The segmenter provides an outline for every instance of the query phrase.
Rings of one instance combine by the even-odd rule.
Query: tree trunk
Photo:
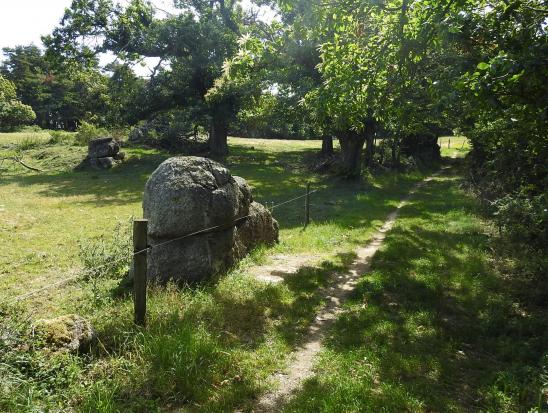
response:
[[[365,157],[365,167],[369,167],[372,165],[374,153],[375,129],[375,120],[370,120],[366,122],[365,129],[366,144]]]
[[[333,137],[330,135],[325,135],[322,139],[322,144],[321,155],[325,156],[329,156],[333,154],[334,153],[333,142]]]
[[[218,115],[214,115],[210,127],[210,131],[209,142],[210,150],[212,155],[221,157],[228,155],[228,144],[227,140],[228,134],[228,129],[225,121],[223,117]]]
[[[397,146],[396,142],[394,141],[393,140],[391,147],[391,164],[392,168],[394,168],[398,165]]]
[[[343,174],[349,179],[359,179],[361,175],[362,161],[362,153],[365,137],[357,135],[349,135],[339,138],[341,146],[343,169]]]

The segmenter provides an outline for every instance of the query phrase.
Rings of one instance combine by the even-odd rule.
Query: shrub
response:
[[[545,194],[533,197],[529,197],[517,195],[507,195],[493,202],[495,219],[500,229],[505,231],[512,241],[525,244],[542,246],[546,247],[548,243],[548,200]]]
[[[123,142],[126,141],[129,135],[130,131],[130,129],[126,127],[117,127],[113,128],[109,128],[108,133],[109,131],[109,135],[119,142]]]
[[[43,129],[38,125],[26,125],[16,129],[19,132],[34,133],[43,132]]]
[[[83,278],[87,281],[95,281],[106,278],[120,278],[125,274],[131,265],[132,245],[130,225],[118,222],[115,227],[111,237],[100,236],[98,237],[80,240],[79,243],[80,250],[79,255],[83,265]]]
[[[0,130],[5,130],[9,131],[26,124],[32,123],[36,118],[36,114],[30,106],[24,104],[17,99],[15,86],[12,82],[0,75]]]
[[[99,138],[108,136],[109,134],[107,130],[103,128],[100,128],[88,122],[82,121],[78,127],[75,136],[75,143],[79,145],[87,145],[91,140]]]

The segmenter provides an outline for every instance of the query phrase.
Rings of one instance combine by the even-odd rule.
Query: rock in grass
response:
[[[252,204],[251,190],[244,179],[232,176],[224,166],[209,159],[198,157],[175,157],[167,160],[158,167],[146,184],[143,202],[144,217],[149,220],[148,229],[149,244],[153,247],[148,256],[148,274],[150,278],[163,282],[174,280],[179,282],[200,281],[225,271],[258,244],[276,242],[278,238],[278,227],[276,222],[264,207]],[[206,229],[212,229],[206,233],[202,233],[174,242],[173,239],[198,232]]]
[[[72,314],[50,319],[37,321],[34,326],[34,333],[37,338],[43,339],[46,346],[56,350],[67,350],[71,352],[84,351],[88,351],[96,336],[95,332],[90,322],[78,315]]]
[[[107,137],[106,138],[102,138],[91,140],[88,145],[88,158],[95,158],[114,157],[120,150],[120,145],[113,138]]]
[[[108,138],[101,138],[90,141],[88,145],[88,155],[86,160],[91,167],[95,169],[110,169],[116,165],[125,158],[125,153],[120,151],[120,144],[112,138],[106,137]]]
[[[237,227],[236,236],[236,240],[237,244],[240,248],[240,255],[243,256],[259,245],[264,244],[270,245],[277,242],[279,233],[278,222],[274,219],[269,211],[261,204],[256,202],[252,202],[249,208],[249,216],[241,225]]]

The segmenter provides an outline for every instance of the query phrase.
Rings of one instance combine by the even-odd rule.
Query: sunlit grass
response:
[[[9,164],[2,174],[0,185],[3,196],[0,205],[0,241],[7,243],[11,248],[0,251],[0,283],[3,297],[16,295],[62,278],[78,265],[78,240],[110,233],[117,221],[128,222],[130,218],[142,216],[142,194],[148,175],[170,155],[152,149],[124,148],[129,159],[120,167],[108,172],[86,171],[76,172],[72,170],[85,156],[86,148],[66,145],[44,145],[23,151],[24,158],[28,163],[48,171],[43,173],[30,172],[15,164]],[[231,156],[226,160],[231,173],[244,177],[252,187],[255,199],[269,206],[304,194],[306,183],[311,181],[314,189],[322,189],[312,196],[311,218],[313,223],[306,231],[302,231],[304,220],[304,199],[275,209],[274,215],[280,222],[282,242],[270,252],[292,253],[307,252],[318,253],[343,251],[367,239],[376,225],[380,224],[389,210],[413,183],[421,177],[420,173],[408,175],[384,174],[370,182],[341,184],[339,180],[312,174],[303,165],[303,157],[310,156],[321,147],[321,141],[252,140],[231,138]],[[57,293],[53,301],[48,297],[43,298],[49,312],[55,308],[56,299],[63,297]]]
[[[441,154],[443,157],[458,158],[462,158],[470,151],[471,147],[469,140],[465,137],[461,136],[452,136],[448,137],[442,137],[438,138],[438,144],[441,149]]]
[[[317,363],[317,375],[306,382],[304,387],[284,411],[288,412],[445,411],[482,411],[505,412],[526,411],[539,405],[542,383],[540,379],[542,356],[548,347],[546,310],[534,305],[531,300],[532,286],[515,282],[504,273],[499,273],[493,263],[495,259],[486,224],[478,213],[478,207],[472,199],[459,189],[458,176],[449,176],[436,179],[420,190],[409,205],[403,208],[394,229],[387,236],[385,244],[374,257],[371,270],[363,275],[360,285],[337,322]],[[516,314],[516,308],[522,308],[527,316]]]
[[[0,147],[6,145],[19,144],[26,140],[35,140],[45,142],[50,138],[50,134],[46,131],[42,132],[20,132],[4,133],[0,133]]]
[[[33,349],[22,353],[12,345],[0,361],[0,410],[12,411],[49,409],[55,405],[71,405],[77,410],[93,412],[135,411],[157,411],[161,409],[189,408],[194,411],[232,411],[237,407],[249,410],[255,397],[271,384],[265,380],[269,375],[284,368],[287,354],[297,347],[323,300],[319,288],[333,282],[332,275],[345,269],[352,258],[355,246],[366,241],[413,184],[422,178],[420,171],[409,174],[385,173],[360,183],[349,183],[327,176],[319,176],[308,171],[302,160],[318,152],[321,142],[267,141],[230,138],[231,154],[225,161],[233,174],[242,176],[253,186],[255,199],[269,205],[302,195],[307,182],[320,191],[312,195],[311,225],[303,231],[304,200],[276,208],[274,214],[281,226],[280,244],[270,249],[262,248],[217,282],[184,289],[152,287],[149,294],[149,327],[144,331],[132,325],[132,297],[112,295],[117,280],[106,280],[93,287],[90,283],[80,282],[44,292],[14,308],[7,308],[4,324],[30,313],[28,320],[73,312],[83,315],[93,322],[100,340],[92,354],[84,357],[71,356],[61,360]],[[126,148],[128,159],[121,167],[105,172],[72,170],[85,155],[85,148],[66,145],[43,145],[28,147],[22,153],[26,161],[48,171],[36,174],[13,164],[1,172],[0,191],[5,195],[0,203],[0,240],[11,248],[0,250],[0,281],[2,301],[66,277],[79,267],[78,240],[103,234],[108,237],[117,221],[128,222],[131,216],[141,217],[142,192],[148,176],[169,155],[153,149]],[[317,264],[302,269],[283,284],[269,285],[257,282],[250,272],[256,262],[267,262],[271,254],[297,254],[302,252],[317,255]],[[32,366],[23,370],[15,361],[24,356]],[[22,321],[16,329],[28,326]]]

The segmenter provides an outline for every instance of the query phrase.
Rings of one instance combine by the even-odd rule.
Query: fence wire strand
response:
[[[48,290],[65,285],[86,275],[134,257],[147,251],[166,246],[166,245],[192,237],[203,234],[207,234],[218,229],[225,228],[230,228],[235,226],[251,216],[249,213],[248,215],[238,218],[231,223],[213,226],[187,234],[183,236],[174,238],[158,244],[147,246],[147,248],[134,252],[128,257],[124,257],[117,259],[96,267],[79,271],[78,274],[54,283],[29,292],[18,296],[7,302],[9,304],[14,304],[25,300],[35,295]],[[274,205],[267,209],[272,212],[277,208],[304,198],[312,194],[320,191],[325,188],[319,188],[302,195],[293,198]]]

